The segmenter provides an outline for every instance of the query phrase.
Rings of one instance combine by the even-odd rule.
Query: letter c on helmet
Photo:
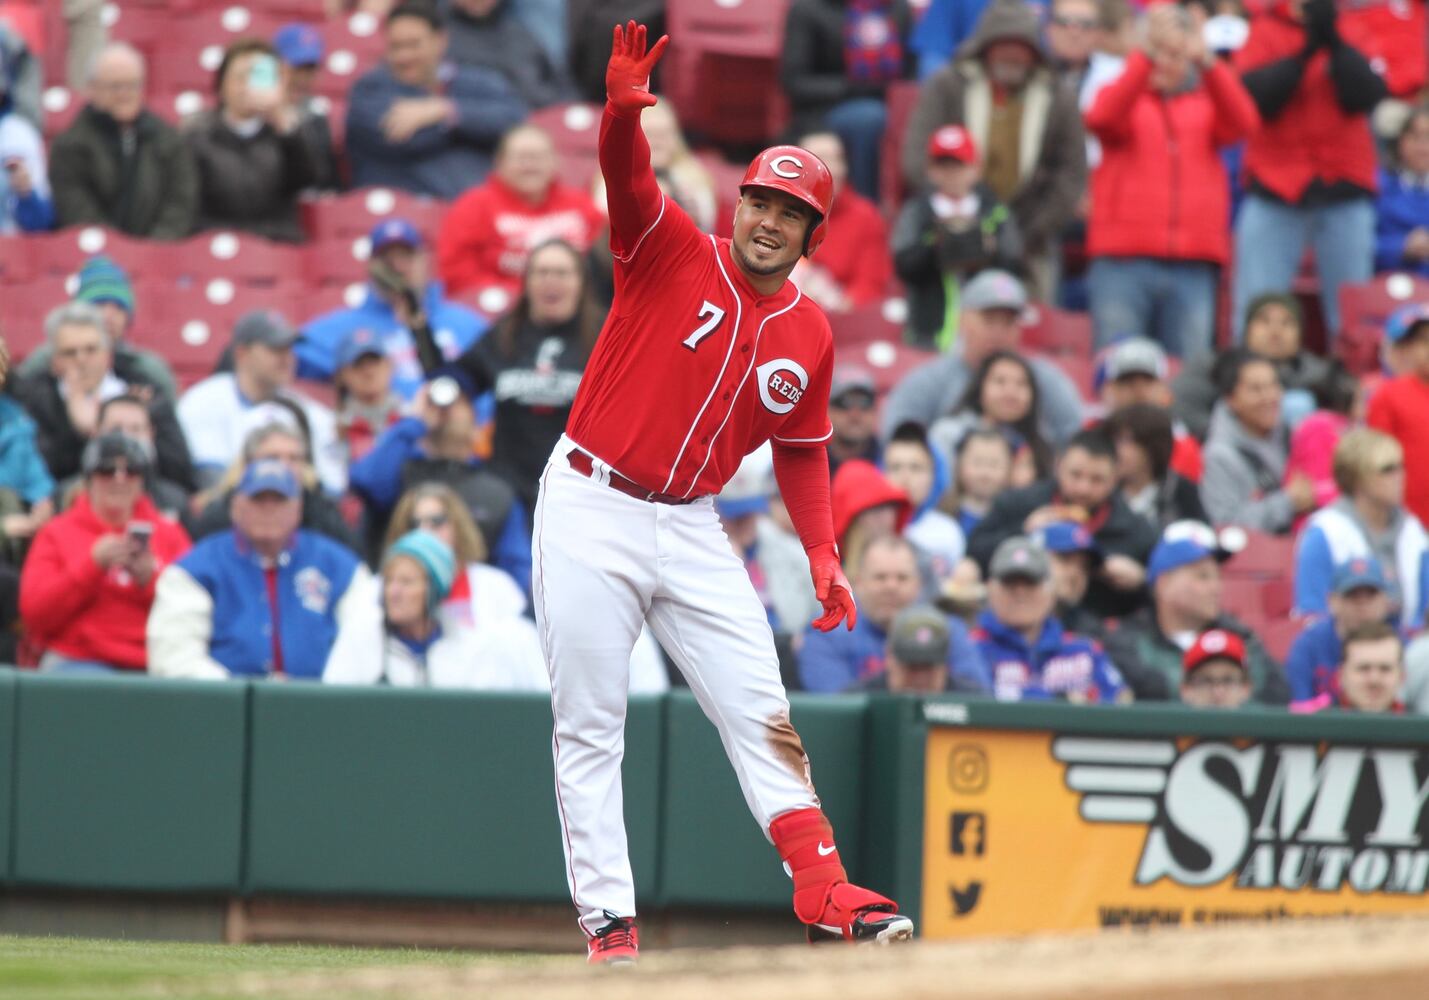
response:
[[[769,162],[769,166],[773,173],[780,177],[787,179],[800,179],[803,165],[799,159],[792,155],[785,154],[774,158]],[[780,166],[786,162],[794,164],[799,170],[787,171]]]

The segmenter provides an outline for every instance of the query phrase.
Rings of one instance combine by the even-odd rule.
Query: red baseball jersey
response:
[[[822,446],[832,435],[827,409],[833,361],[832,334],[822,310],[788,281],[773,295],[761,296],[732,259],[730,240],[704,234],[672,200],[663,196],[653,217],[640,232],[622,234],[612,213],[612,248],[615,254],[615,298],[575,398],[567,433],[581,447],[625,477],[652,491],[686,497],[718,493],[748,454],[769,439],[792,445]]]

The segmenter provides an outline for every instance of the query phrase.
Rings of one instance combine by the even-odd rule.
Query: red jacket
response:
[[[70,509],[52,519],[37,533],[23,566],[20,583],[20,615],[39,645],[70,658],[95,661],[140,672],[146,668],[146,624],[159,572],[190,549],[190,540],[182,527],[161,515],[146,495],[138,499],[132,519],[154,525],[150,544],[156,560],[156,570],[146,586],[139,586],[123,569],[102,570],[89,555],[96,540],[104,534],[120,534],[124,529],[107,525],[92,511],[87,494],[80,492]]]
[[[898,505],[898,531],[903,531],[911,513],[911,504],[904,491],[893,485],[874,464],[860,459],[852,459],[842,463],[832,478],[831,495],[834,535],[840,544],[857,515],[874,507],[892,503]]]
[[[1376,191],[1376,155],[1367,115],[1346,113],[1340,108],[1328,70],[1329,54],[1321,48],[1312,56],[1292,97],[1278,116],[1264,123],[1248,144],[1244,161],[1245,175],[1284,201],[1297,204],[1314,179],[1331,184],[1344,181],[1370,192]],[[1235,67],[1242,73],[1294,55],[1304,49],[1305,33],[1301,24],[1292,19],[1284,2],[1269,12],[1254,16],[1246,44],[1235,55]],[[1341,38],[1361,52],[1367,51],[1362,22],[1344,19],[1337,24]]]
[[[1217,149],[1253,134],[1260,120],[1252,98],[1229,67],[1218,61],[1204,72],[1196,89],[1170,96],[1157,93],[1147,86],[1153,65],[1141,51],[1132,53],[1121,76],[1101,90],[1085,114],[1085,125],[1102,143],[1102,161],[1093,173],[1087,247],[1092,256],[1137,256],[1225,263],[1229,254],[1229,180]]]
[[[467,191],[452,204],[443,221],[437,241],[438,271],[448,293],[453,295],[469,289],[502,288],[513,300],[520,292],[527,254],[532,247],[553,237],[561,237],[584,252],[605,226],[605,218],[588,194],[555,180],[542,202],[533,205],[515,193],[493,174],[482,184]]]
[[[1370,0],[1339,11],[1338,28],[1344,35],[1362,40],[1356,46],[1382,74],[1391,95],[1412,101],[1429,77],[1429,48],[1426,44],[1426,6],[1424,0]]]
[[[1397,439],[1402,448],[1405,468],[1405,506],[1423,522],[1429,523],[1429,381],[1414,374],[1404,374],[1382,383],[1370,398],[1366,418],[1367,425]]]
[[[835,198],[831,209],[825,238],[812,259],[813,263],[825,269],[848,296],[853,307],[864,306],[878,301],[886,293],[892,274],[892,264],[887,227],[875,203],[846,187]]]

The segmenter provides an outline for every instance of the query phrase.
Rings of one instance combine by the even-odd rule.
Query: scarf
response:
[[[902,73],[903,49],[896,22],[892,14],[893,0],[848,0],[845,14],[844,37],[845,71],[851,81],[861,84],[885,84],[898,78]]]

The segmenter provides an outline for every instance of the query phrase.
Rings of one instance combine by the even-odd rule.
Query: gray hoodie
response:
[[[1214,525],[1235,524],[1250,529],[1272,533],[1285,533],[1291,526],[1295,513],[1290,497],[1281,488],[1288,456],[1288,435],[1283,427],[1278,427],[1267,439],[1251,434],[1221,401],[1212,411],[1203,457],[1204,463],[1200,494],[1206,511]]]

